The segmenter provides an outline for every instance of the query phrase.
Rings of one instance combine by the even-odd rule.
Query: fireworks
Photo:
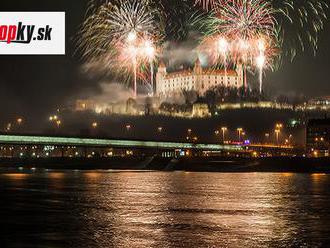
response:
[[[137,82],[139,77],[143,79],[148,77],[145,75],[146,69],[146,63],[150,65],[151,77],[153,77],[153,68],[152,64],[156,54],[156,44],[160,37],[160,30],[155,20],[155,13],[145,1],[131,0],[120,0],[117,4],[105,3],[95,10],[91,16],[83,23],[78,42],[78,48],[82,53],[82,57],[90,64],[97,63],[98,68],[100,65],[99,60],[102,60],[104,70],[108,70],[117,74],[124,75],[130,75],[133,70],[134,84],[134,94],[136,97]],[[144,71],[138,71],[140,68],[144,68]]]
[[[212,15],[208,22],[208,27],[211,27],[210,33],[202,44],[201,49],[205,51],[205,45],[207,48],[207,54],[211,54],[211,60],[214,64],[218,64],[218,58],[220,53],[226,73],[228,64],[235,66],[238,64],[244,64],[245,80],[244,85],[247,89],[246,74],[248,68],[252,69],[254,68],[259,71],[260,92],[262,88],[262,74],[263,70],[270,63],[266,63],[266,60],[270,61],[276,54],[272,46],[277,43],[276,21],[273,8],[269,2],[264,0],[234,0],[230,1],[225,0],[221,1],[212,1],[214,7]]]
[[[273,7],[276,11],[276,19],[278,23],[278,27],[282,50],[284,55],[290,56],[291,60],[295,57],[298,52],[311,51],[315,56],[318,46],[318,39],[319,33],[324,29],[324,23],[327,19],[328,13],[328,5],[326,0],[271,0]]]
[[[196,4],[198,4],[202,5],[203,8],[207,10],[210,8],[216,7],[215,6],[217,2],[217,0],[196,0]]]
[[[276,21],[273,15],[273,10],[269,2],[262,0],[234,0],[229,2],[225,5],[222,4],[217,7],[216,17],[219,19],[218,25],[216,26],[219,31],[226,36],[232,39],[239,39],[248,40],[254,38],[260,34],[273,36],[276,34],[275,27]]]
[[[120,41],[124,41],[128,36],[128,40],[134,41],[141,36],[154,36],[158,34],[159,30],[155,22],[153,10],[149,9],[145,1],[131,0],[123,0],[120,5],[116,5],[111,12],[108,12],[107,21],[111,27],[111,38]]]
[[[274,60],[278,54],[278,50],[272,42],[273,42],[268,36],[259,36],[248,40],[240,39],[230,39],[224,36],[218,35],[213,36],[209,37],[201,44],[200,49],[201,53],[208,56],[209,62],[217,67],[222,66],[226,75],[227,68],[230,66],[234,67],[239,64],[243,65],[245,77],[244,78],[244,85],[246,90],[247,88],[246,75],[247,71],[258,71],[259,75],[259,82],[262,86],[262,78],[263,70],[267,68],[272,68]]]
[[[197,42],[201,37],[197,36],[203,34],[200,51],[206,55],[210,63],[217,67],[222,66],[226,71],[229,66],[243,65],[245,76],[247,71],[259,73],[260,88],[262,88],[262,77],[264,69],[273,69],[281,55],[289,55],[292,59],[298,51],[311,50],[315,53],[318,41],[318,35],[323,28],[327,15],[328,6],[325,0],[184,0],[180,1],[174,0],[111,0],[92,0],[88,9],[88,16],[79,34],[78,48],[87,63],[86,67],[95,65],[92,70],[103,68],[104,71],[113,75],[130,76],[134,79],[134,93],[138,82],[146,81],[153,85],[155,59],[160,53],[160,48],[162,37],[177,40],[187,39],[188,34],[193,34]],[[244,84],[247,88],[246,78]]]

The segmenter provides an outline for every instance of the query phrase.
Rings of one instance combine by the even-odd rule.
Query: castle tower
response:
[[[203,76],[203,70],[199,58],[197,58],[197,59],[194,66],[193,72],[195,79],[193,80],[194,82],[194,89],[198,92],[204,88],[202,84],[201,80]]]
[[[201,63],[198,57],[197,60],[195,62],[194,69],[194,73],[198,75],[198,74],[202,74],[202,68]]]
[[[236,71],[238,78],[238,82],[237,87],[243,87],[244,85],[244,74],[243,65],[240,63],[236,65]]]
[[[156,83],[154,91],[157,95],[161,92],[164,87],[164,82],[163,82],[165,75],[166,77],[167,72],[165,64],[162,60],[159,65],[158,70],[156,76]]]

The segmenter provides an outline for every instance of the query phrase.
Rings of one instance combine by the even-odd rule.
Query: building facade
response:
[[[308,121],[306,131],[306,143],[307,153],[311,156],[315,157],[319,157],[330,156],[330,119],[313,119]]]
[[[243,73],[243,69],[242,65],[237,65],[235,70],[230,69],[226,70],[203,69],[200,62],[198,58],[194,66],[193,70],[187,70],[176,72],[168,73],[165,65],[162,63],[159,65],[157,74],[156,75],[156,92],[157,96],[164,97],[180,93],[183,91],[188,91],[193,90],[203,96],[208,89],[216,86],[233,87],[237,88],[242,87],[244,82]]]

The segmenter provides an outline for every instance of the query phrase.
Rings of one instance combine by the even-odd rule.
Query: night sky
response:
[[[72,40],[78,29],[80,23],[83,21],[86,9],[87,0],[21,0],[17,1],[2,1],[0,9],[3,11],[66,11],[67,44],[65,56],[1,56],[0,59],[0,112],[1,116],[31,113],[35,115],[45,113],[57,108],[62,103],[67,101],[78,93],[87,89],[99,89],[98,84],[96,80],[89,79],[79,73],[80,65],[79,57],[73,55],[74,43]],[[283,66],[275,73],[268,73],[265,80],[266,86],[273,92],[298,93],[310,96],[330,95],[329,68],[329,62],[330,53],[329,49],[330,39],[330,27],[329,22],[326,25],[326,30],[321,33],[318,53],[316,57],[309,53],[297,56],[293,63],[284,62]]]

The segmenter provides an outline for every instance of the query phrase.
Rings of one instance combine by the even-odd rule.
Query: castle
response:
[[[158,67],[158,71],[156,75],[156,83],[155,88],[157,96],[164,97],[179,93],[185,90],[188,91],[192,90],[196,91],[200,95],[204,95],[206,91],[212,87],[220,85],[227,87],[234,87],[238,88],[243,86],[243,69],[242,65],[237,65],[236,70],[228,69],[226,73],[225,70],[203,69],[199,59],[197,59],[194,66],[193,70],[187,70],[176,72],[168,73],[165,65],[162,61]]]

